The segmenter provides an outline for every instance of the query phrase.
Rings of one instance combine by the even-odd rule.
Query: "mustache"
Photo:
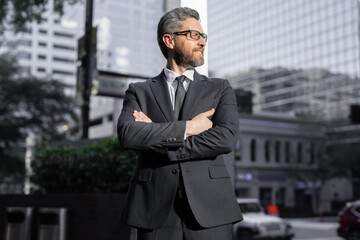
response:
[[[196,47],[198,48],[194,48],[193,52],[194,50],[194,52],[198,51],[202,51],[200,52],[204,53],[205,49],[204,47]]]

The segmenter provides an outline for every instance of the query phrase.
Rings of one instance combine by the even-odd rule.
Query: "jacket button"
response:
[[[176,174],[180,171],[176,169],[172,169],[172,173],[175,174]]]

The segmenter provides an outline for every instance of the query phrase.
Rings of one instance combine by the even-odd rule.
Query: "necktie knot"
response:
[[[184,80],[185,82],[186,76],[182,75],[176,78],[177,82],[178,80],[178,85],[183,84]]]

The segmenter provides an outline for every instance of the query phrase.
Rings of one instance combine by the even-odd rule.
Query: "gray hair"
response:
[[[183,21],[189,18],[194,18],[199,21],[200,21],[200,17],[198,12],[196,10],[186,7],[179,7],[169,11],[162,16],[158,24],[157,33],[157,39],[160,49],[166,59],[168,56],[167,47],[163,41],[162,38],[164,34],[172,33],[177,31],[181,29],[182,25],[181,21]]]

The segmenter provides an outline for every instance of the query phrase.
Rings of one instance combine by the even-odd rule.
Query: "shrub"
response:
[[[35,192],[50,193],[66,193],[115,192],[122,193],[127,191],[129,180],[136,163],[136,153],[133,151],[126,151],[120,147],[116,138],[112,137],[88,146],[77,147],[59,146],[50,146],[45,143],[36,149],[32,166],[33,173],[31,177],[31,182],[38,188]]]

